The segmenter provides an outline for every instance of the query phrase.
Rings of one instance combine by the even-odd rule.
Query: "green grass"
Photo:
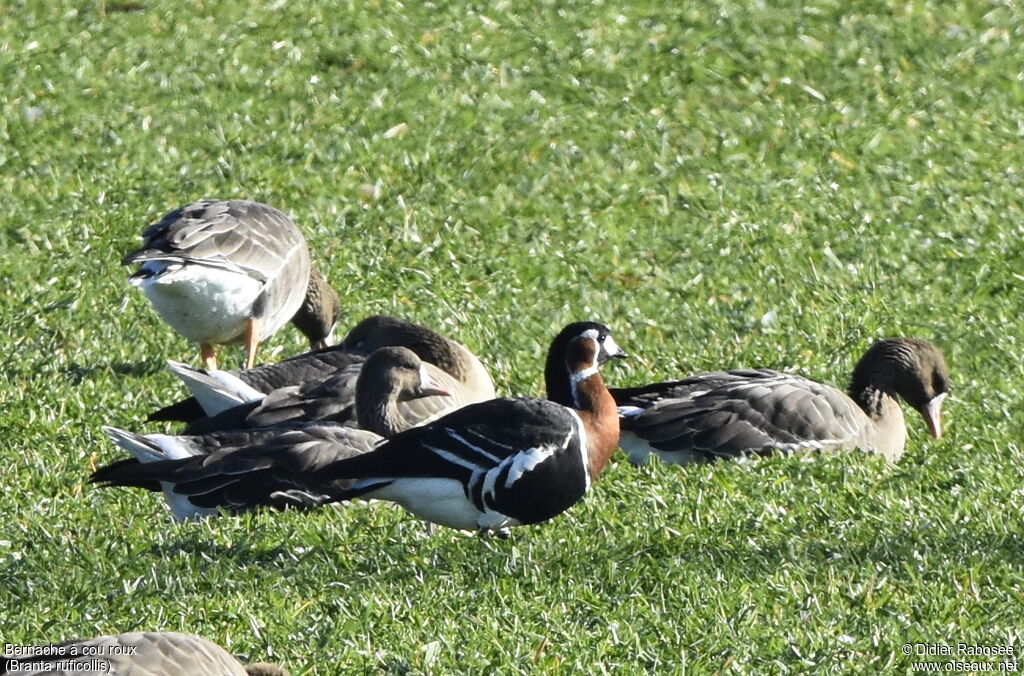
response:
[[[906,673],[905,642],[1021,645],[1024,362],[1024,172],[1023,12],[1003,2],[752,2],[510,3],[264,2],[108,2],[94,2],[6,2],[0,9],[0,340],[3,477],[0,498],[0,642],[29,643],[139,628],[199,633],[253,659],[279,659],[296,673]],[[897,335],[928,337],[944,348],[954,376],[944,440],[933,443],[913,415],[908,453],[896,466],[866,455],[636,469],[617,457],[585,501],[551,523],[519,529],[510,540],[480,540],[447,530],[426,538],[421,524],[384,505],[363,505],[304,514],[270,512],[175,526],[157,496],[86,485],[90,461],[118,458],[101,424],[145,430],[144,413],[181,395],[163,360],[196,358],[196,350],[161,324],[118,264],[144,225],[171,208],[203,196],[264,200],[294,215],[345,301],[345,327],[375,311],[402,315],[455,335],[485,359],[503,393],[540,394],[542,356],[553,334],[569,319],[599,318],[636,359],[605,374],[611,384],[643,383],[698,370],[744,365],[785,368],[840,384],[872,338]],[[289,328],[264,347],[265,361],[299,352],[303,341]]]

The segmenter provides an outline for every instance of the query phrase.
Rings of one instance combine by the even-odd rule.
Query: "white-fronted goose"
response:
[[[288,672],[278,665],[265,663],[244,664],[218,645],[199,637],[173,632],[132,632],[86,639],[77,639],[20,650],[23,654],[5,654],[0,661],[0,674],[22,674],[37,676],[43,674],[71,676],[287,676]]]
[[[367,355],[379,348],[397,345],[409,348],[424,360],[442,369],[460,382],[468,396],[474,401],[482,401],[495,398],[496,394],[492,380],[487,370],[479,359],[462,344],[424,326],[386,315],[376,315],[364,319],[351,329],[340,345],[341,348],[357,354]]]
[[[459,529],[487,532],[551,519],[578,502],[607,463],[618,442],[618,417],[614,402],[603,383],[597,366],[608,358],[625,356],[604,326],[589,321],[569,325],[552,341],[545,373],[549,391],[566,395],[573,405],[565,406],[550,400],[502,398],[469,405],[434,422],[399,433],[368,453],[339,460],[309,472],[296,464],[311,452],[293,443],[264,445],[259,452],[249,448],[248,462],[272,468],[280,484],[303,494],[304,504],[314,497],[325,503],[358,497],[393,501],[427,521]],[[267,486],[251,486],[246,472],[227,462],[200,462],[186,460],[149,465],[157,470],[148,472],[144,480],[174,482],[176,492],[206,490],[207,486],[260,500],[259,491],[267,491]],[[355,482],[341,492],[336,488],[342,480]],[[109,476],[94,476],[94,480],[111,481]]]
[[[921,339],[895,338],[876,342],[863,356],[854,369],[848,393],[810,379],[766,369],[713,372],[678,380],[630,388],[611,388],[621,414],[621,446],[635,464],[643,464],[654,454],[665,462],[681,464],[781,450],[785,452],[850,450],[855,448],[878,453],[893,461],[903,455],[907,434],[903,414],[896,397],[901,396],[922,415],[932,436],[941,437],[941,404],[948,390],[949,376],[944,358],[938,347]]]
[[[345,387],[354,389],[354,379],[366,355],[381,347],[404,346],[416,353],[422,360],[443,370],[458,382],[452,382],[444,376],[438,375],[438,380],[448,385],[452,395],[447,405],[451,407],[495,398],[493,382],[480,360],[461,344],[421,325],[387,316],[371,316],[359,322],[339,345],[290,358],[275,364],[262,365],[251,369],[226,372],[226,376],[217,374],[211,381],[192,368],[191,373],[176,371],[192,392],[193,396],[152,413],[147,419],[155,421],[174,420],[190,422],[223,412],[224,407],[206,409],[197,399],[196,394],[207,401],[215,395],[218,402],[227,402],[234,396],[238,402],[260,401],[261,397],[252,395],[252,391],[267,394],[275,390],[296,386],[310,391],[332,376],[338,376],[338,380],[326,387],[328,392],[335,388],[334,396],[348,396],[347,400],[337,403],[341,407],[351,405],[351,393],[344,395]],[[227,429],[249,414],[256,405],[252,405],[218,421],[206,421],[195,426],[196,430]],[[243,384],[234,389],[228,384],[235,379]]]
[[[176,332],[200,344],[201,355],[207,368],[216,368],[215,345],[240,342],[245,344],[247,368],[252,368],[259,343],[275,333],[290,320],[305,333],[314,348],[326,347],[340,310],[340,299],[323,277],[312,268],[305,238],[285,214],[267,205],[242,200],[218,201],[199,201],[171,211],[142,232],[143,246],[122,258],[123,265],[142,264],[128,281],[143,290],[158,313]]]
[[[311,474],[340,459],[369,452],[384,439],[409,427],[399,408],[400,403],[422,398],[441,398],[448,395],[445,389],[433,380],[424,363],[410,350],[400,347],[379,348],[368,357],[357,384],[355,414],[362,429],[331,423],[299,424],[181,436],[156,434],[140,435],[113,427],[102,428],[117,446],[135,456],[98,469],[91,481],[163,491],[174,516],[181,521],[216,514],[219,509],[236,512],[259,506],[308,506],[321,503],[322,499],[307,496],[301,487],[289,482],[289,474]],[[176,478],[196,476],[193,465],[215,467],[218,472],[245,474],[246,482],[221,481],[214,473],[206,473],[198,480]],[[354,482],[340,481],[326,487],[336,494]],[[275,454],[278,449],[288,449],[288,453],[268,463],[267,454]],[[287,471],[277,475],[282,464]]]

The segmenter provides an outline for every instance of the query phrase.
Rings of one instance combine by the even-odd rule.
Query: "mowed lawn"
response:
[[[1016,3],[910,1],[403,3],[388,2],[85,0],[0,4],[0,430],[0,643],[25,644],[129,630],[177,630],[200,634],[253,659],[280,660],[296,674],[906,673],[903,643],[1008,645],[1024,652],[1022,409],[1024,285],[1024,13]],[[944,438],[936,443],[910,409],[908,453],[895,465],[865,454],[636,469],[617,456],[583,503],[551,522],[519,529],[508,540],[435,532],[389,505],[365,505],[174,524],[160,496],[86,484],[92,465],[121,457],[99,427],[169,431],[144,422],[146,412],[183,395],[164,365],[167,358],[197,362],[198,350],[161,323],[118,263],[145,225],[174,207],[202,197],[256,199],[292,214],[345,303],[341,332],[369,313],[390,313],[431,325],[466,343],[485,360],[503,394],[542,395],[542,358],[552,337],[568,320],[600,319],[634,358],[605,369],[609,384],[638,384],[716,368],[758,366],[787,369],[844,386],[855,360],[875,337],[926,337],[943,347],[953,374]],[[269,362],[305,349],[291,327],[266,344],[260,358]]]

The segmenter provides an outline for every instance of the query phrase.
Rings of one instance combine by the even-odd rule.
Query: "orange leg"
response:
[[[217,368],[217,364],[215,352],[213,346],[204,342],[201,346],[201,356],[204,366],[207,370],[213,370]]]
[[[254,368],[256,354],[259,344],[257,331],[258,319],[252,318],[247,323],[245,336],[246,358],[245,369]]]

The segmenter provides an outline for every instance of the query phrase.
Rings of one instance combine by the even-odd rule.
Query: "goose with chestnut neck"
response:
[[[803,377],[765,369],[710,372],[678,380],[627,388],[610,388],[620,410],[622,433],[620,444],[635,464],[644,464],[653,455],[668,463],[681,464],[780,450],[786,452],[863,450],[880,454],[894,462],[903,454],[908,436],[898,396],[921,414],[932,437],[941,437],[941,406],[949,388],[949,372],[940,349],[928,341],[912,338],[897,338],[878,341],[868,349],[855,367],[847,392]]]
[[[408,429],[386,440],[373,451],[310,469],[289,460],[301,451],[280,446],[260,456],[277,468],[280,485],[302,493],[309,504],[318,499],[323,503],[357,498],[393,501],[424,520],[449,527],[484,533],[552,519],[581,499],[617,447],[619,430],[616,406],[597,369],[607,359],[625,356],[605,326],[590,321],[569,324],[552,342],[547,359],[548,388],[570,396],[571,406],[547,399],[503,398],[472,404],[425,425]],[[175,481],[175,491],[189,491],[188,485],[205,486],[217,463],[180,462],[159,466],[160,473],[147,476],[148,481]],[[250,482],[246,472],[228,466],[213,483],[221,491],[228,481],[240,486]],[[279,492],[271,485],[234,489],[236,495],[253,495],[262,489],[267,495],[251,498],[265,502],[279,499]],[[352,482],[344,490],[335,490],[341,481]],[[109,480],[102,475],[93,480]]]

